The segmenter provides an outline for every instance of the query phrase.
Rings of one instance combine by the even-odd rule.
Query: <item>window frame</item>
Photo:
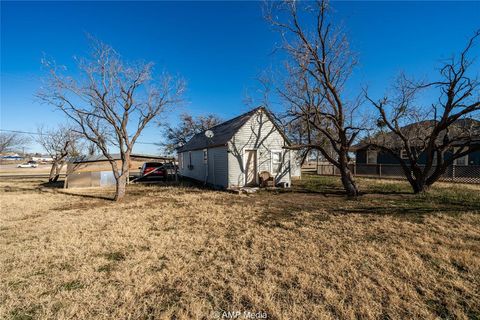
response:
[[[459,158],[455,159],[454,159],[453,163],[454,165],[463,166],[468,166],[469,162],[469,154],[467,154]],[[460,147],[454,147],[454,149],[453,153],[455,154],[459,148]],[[464,160],[465,163],[463,164],[458,164],[458,160]]]
[[[283,163],[283,151],[281,150],[271,150],[270,153],[270,171],[272,175],[275,175],[281,172],[281,168]],[[280,155],[280,159],[278,163],[277,172],[274,171],[274,154],[277,153]]]
[[[367,150],[366,153],[366,164],[376,164],[374,165],[378,164],[378,150]],[[375,159],[374,163],[371,163],[369,160],[369,155],[370,153],[374,153],[375,155]]]

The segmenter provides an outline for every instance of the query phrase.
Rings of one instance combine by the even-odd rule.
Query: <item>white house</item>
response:
[[[208,133],[203,132],[195,135],[184,145],[177,149],[179,162],[179,175],[197,180],[216,187],[227,188],[233,188],[259,185],[259,172],[268,171],[274,179],[276,185],[290,186],[292,178],[300,177],[300,160],[297,156],[297,152],[287,148],[290,144],[289,140],[278,126],[269,111],[263,107],[260,107],[211,128]]]

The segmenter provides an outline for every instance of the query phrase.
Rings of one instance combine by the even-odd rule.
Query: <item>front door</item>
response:
[[[246,150],[245,153],[245,185],[248,186],[253,186],[257,184],[257,151],[255,150]]]

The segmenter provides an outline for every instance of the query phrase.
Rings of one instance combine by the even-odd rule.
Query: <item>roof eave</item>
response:
[[[192,148],[188,148],[184,150],[179,150],[181,147],[177,149],[177,153],[181,153],[191,151],[196,151],[206,149],[216,148],[219,147],[226,146],[229,144],[227,143],[223,143],[221,144],[217,144],[211,145],[204,147]]]

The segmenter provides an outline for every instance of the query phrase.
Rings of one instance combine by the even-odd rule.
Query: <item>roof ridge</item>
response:
[[[216,131],[215,136],[208,141],[214,145],[223,145],[231,139],[234,134],[238,131],[239,125],[241,126],[251,118],[254,114],[260,110],[265,110],[265,107],[260,106],[221,123],[212,127],[202,131],[192,136],[186,144],[177,148],[177,153],[180,149],[182,152],[190,150],[194,150],[191,148],[203,148],[205,143],[203,140],[205,139],[205,132],[208,130],[212,130]],[[209,144],[210,148],[213,145]]]
[[[247,115],[252,115],[257,111],[262,109],[266,109],[262,106],[259,106],[249,111],[239,115],[235,117],[218,124],[211,127],[207,129],[197,133],[193,136],[192,137],[192,138],[198,135],[204,134],[206,131],[211,130],[217,127],[219,127],[223,125],[226,125],[239,119]]]
[[[259,106],[249,111],[239,115],[235,117],[225,121],[210,128],[206,130],[202,131],[202,133],[208,130],[210,130],[216,127],[224,125],[239,119],[240,118],[253,113],[264,108],[263,106]]]

